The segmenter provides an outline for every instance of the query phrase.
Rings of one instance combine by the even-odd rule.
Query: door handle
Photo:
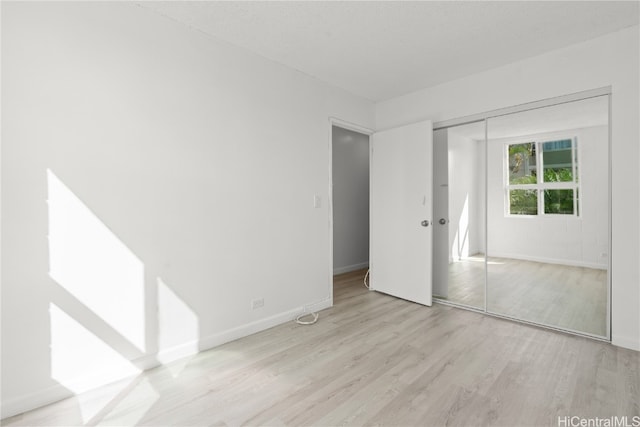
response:
[[[443,218],[442,217],[439,221],[439,224],[444,225],[448,223],[448,220],[447,220]]]
[[[428,227],[430,225],[430,221],[428,220],[423,220],[421,223],[422,226],[424,227]]]

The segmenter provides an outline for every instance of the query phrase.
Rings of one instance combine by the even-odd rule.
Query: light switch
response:
[[[313,202],[314,209],[315,208],[320,208],[321,206],[321,197],[318,195],[314,195]]]

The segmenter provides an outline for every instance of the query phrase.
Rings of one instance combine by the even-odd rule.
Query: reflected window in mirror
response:
[[[505,159],[504,163],[505,183],[505,215],[510,216],[566,215],[579,216],[579,201],[578,158],[577,141],[576,137],[555,139],[550,141],[531,141],[505,144]]]

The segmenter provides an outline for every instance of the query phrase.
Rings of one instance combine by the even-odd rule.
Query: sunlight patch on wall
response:
[[[69,390],[77,394],[117,380],[138,374],[140,370],[62,310],[51,302],[49,308],[51,335],[51,376]],[[85,421],[90,419],[99,408],[91,407],[85,407],[82,415]]]
[[[73,296],[144,353],[145,346],[144,265],[51,170],[47,170],[48,184],[50,276]]]
[[[461,211],[456,232],[452,244],[452,258],[454,262],[469,257],[469,243],[468,239],[469,229],[469,209],[468,205],[469,201],[469,195],[467,194]]]
[[[167,363],[182,357],[192,355],[197,353],[199,349],[199,325],[198,318],[191,308],[166,285],[161,278],[157,278],[158,294],[158,339],[159,349],[158,360],[163,363]],[[181,370],[178,363],[166,366],[176,375],[175,369]]]

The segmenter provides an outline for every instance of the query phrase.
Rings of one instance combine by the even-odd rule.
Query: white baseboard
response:
[[[628,337],[624,337],[613,335],[612,338],[612,344],[616,346],[625,348],[637,351],[640,351],[640,341],[638,337],[634,339]]]
[[[144,370],[150,369],[218,346],[293,320],[302,313],[319,311],[332,306],[332,301],[329,297],[318,302],[312,303],[218,333],[200,339],[200,340],[182,344],[162,350],[156,354],[144,356],[130,362],[138,368]],[[58,384],[42,390],[2,402],[0,409],[0,419],[5,419],[73,396],[75,394],[62,385]],[[114,378],[112,382],[122,380],[122,378]]]
[[[570,266],[581,267],[604,270],[607,269],[607,265],[600,264],[574,260],[570,260],[554,258],[550,258],[521,255],[520,254],[498,253],[492,252],[489,257],[505,258],[544,263],[553,264],[565,265]]]
[[[350,265],[342,267],[338,267],[333,269],[333,273],[334,275],[346,273],[357,270],[363,269],[369,267],[369,263],[367,260],[366,262],[355,264]]]
[[[315,303],[309,304],[304,307],[304,312],[317,312],[333,306],[333,302],[331,298],[327,296],[327,298]],[[299,312],[296,316],[300,314]]]
[[[2,402],[0,413],[0,419],[4,420],[6,418],[40,407],[74,396],[73,393],[61,385],[54,385],[43,390],[39,390],[26,396],[19,397]]]
[[[238,339],[270,328],[289,321],[293,320],[306,309],[309,305],[297,308],[262,319],[203,338],[199,339],[199,348],[201,352]]]
[[[156,359],[156,366],[163,364],[169,363],[180,359],[191,356],[199,352],[199,340],[194,340],[189,342],[178,345],[165,349],[158,351]]]

